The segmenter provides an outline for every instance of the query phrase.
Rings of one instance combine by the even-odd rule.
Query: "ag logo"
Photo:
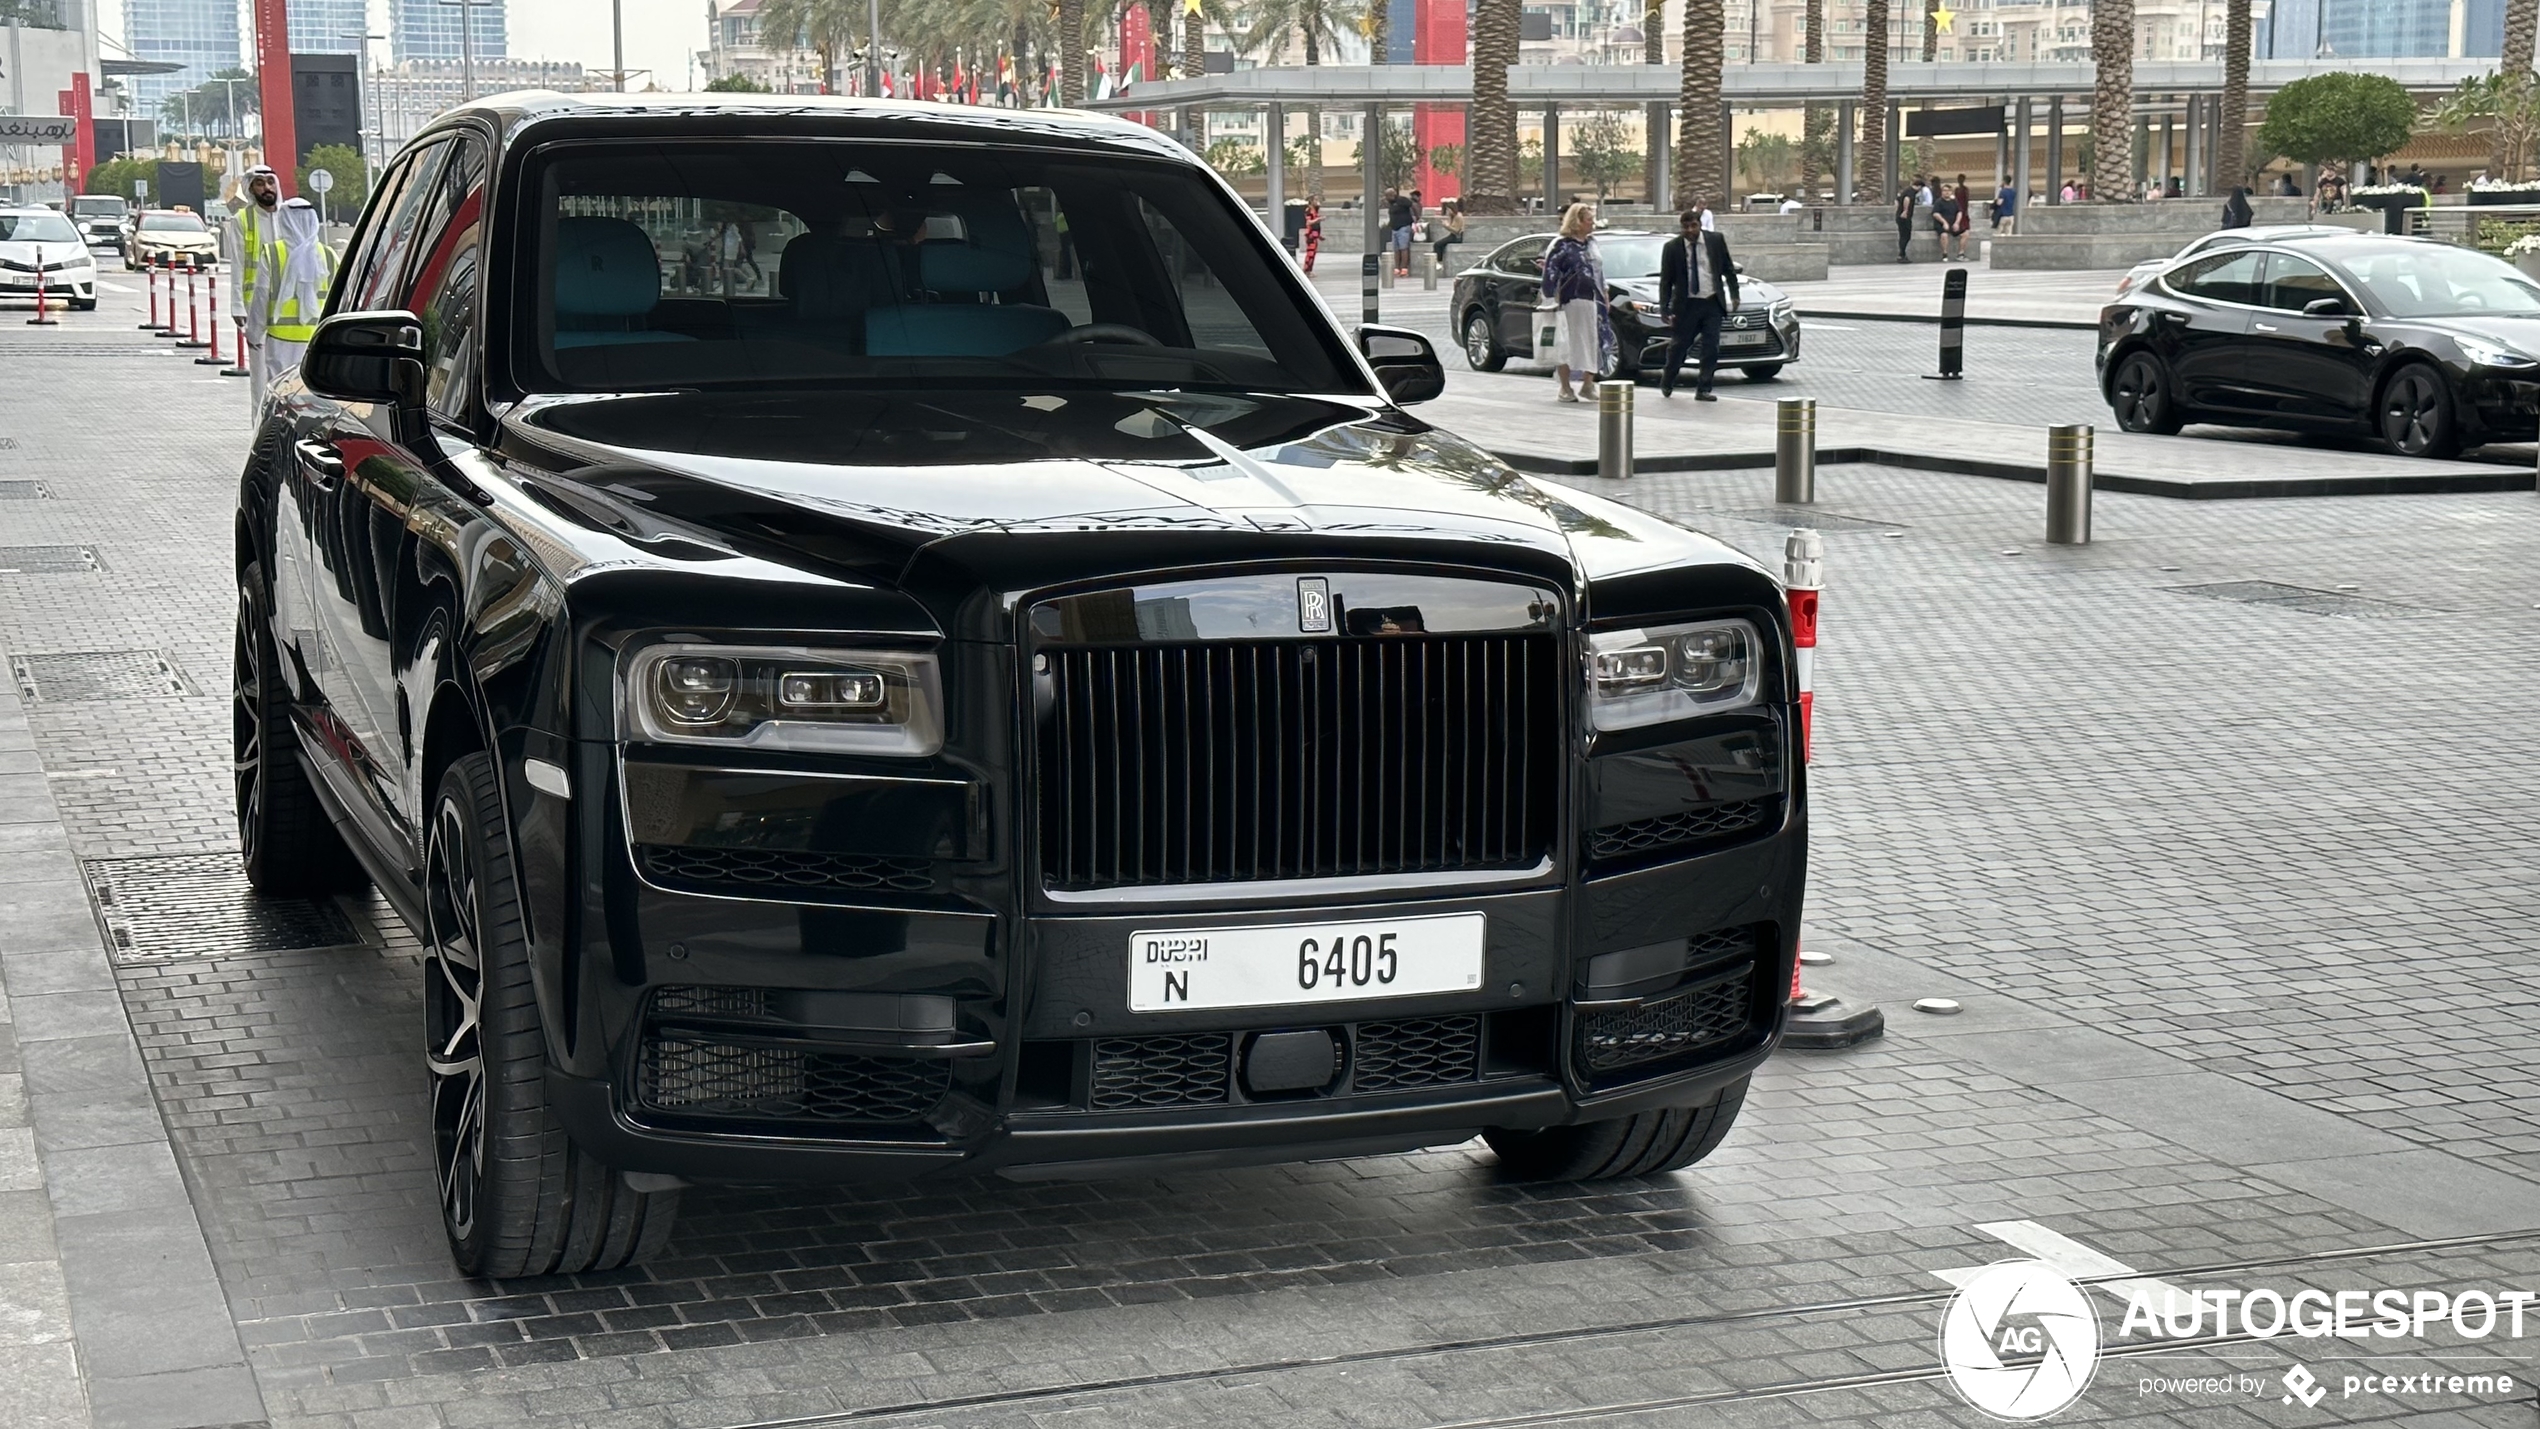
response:
[[[2072,1403],[2089,1383],[2099,1356],[2099,1328],[2086,1292],[2063,1274],[2036,1259],[1993,1263],[1961,1286],[1944,1311],[1939,1344],[1941,1361],[1955,1387],[1973,1407],[1997,1418],[2019,1421],[2045,1418]]]

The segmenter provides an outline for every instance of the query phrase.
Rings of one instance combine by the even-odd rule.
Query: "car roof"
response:
[[[665,121],[703,121],[714,125],[712,137],[839,134],[884,138],[925,129],[940,138],[946,133],[1028,135],[1201,164],[1197,157],[1160,131],[1116,117],[1075,110],[1047,108],[1017,110],[924,101],[751,93],[635,93],[522,90],[486,96],[443,113],[415,137],[419,140],[472,120],[489,122],[507,141],[534,138],[534,128],[563,121],[581,120],[603,132],[621,127],[629,135],[658,135]]]

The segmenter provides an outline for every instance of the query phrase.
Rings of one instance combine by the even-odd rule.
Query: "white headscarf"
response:
[[[275,303],[296,302],[296,310],[303,322],[312,320],[321,303],[326,274],[319,243],[321,226],[318,212],[306,199],[295,197],[284,202],[277,211],[276,240],[286,247],[285,263],[276,286]]]

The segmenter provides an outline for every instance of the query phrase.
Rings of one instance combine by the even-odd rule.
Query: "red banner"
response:
[[[276,171],[281,196],[293,196],[300,156],[296,140],[293,83],[291,70],[287,0],[254,0],[254,52],[262,130],[261,145],[266,163]],[[465,7],[459,7],[462,24],[469,18]]]
[[[1430,153],[1446,145],[1463,146],[1467,140],[1464,105],[1414,105],[1413,129],[1419,153],[1415,185],[1424,192],[1425,205],[1433,211],[1440,198],[1462,191],[1457,177],[1441,176],[1431,164]],[[1464,0],[1414,0],[1413,63],[1423,65],[1460,65],[1467,62],[1467,18]]]

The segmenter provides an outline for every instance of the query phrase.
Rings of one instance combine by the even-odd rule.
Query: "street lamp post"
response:
[[[613,56],[613,90],[623,93],[626,87],[626,76],[623,51],[622,0],[611,0]]]
[[[373,119],[375,97],[368,59],[368,44],[375,40],[383,40],[387,36],[360,31],[340,33],[339,38],[355,40],[359,46],[357,72],[362,77],[359,95],[364,138],[359,150],[363,164],[364,193],[368,192],[374,161],[371,149],[374,141],[383,138]],[[385,125],[384,102],[379,104],[379,125]]]
[[[472,15],[474,9],[495,4],[499,0],[435,0],[440,5],[457,7],[459,11],[462,73],[461,77],[462,103],[471,102],[474,98]]]

